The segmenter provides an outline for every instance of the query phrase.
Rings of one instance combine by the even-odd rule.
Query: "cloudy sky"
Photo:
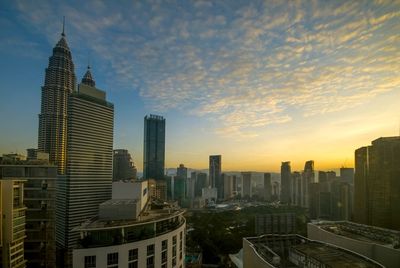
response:
[[[66,17],[66,37],[73,54],[77,78],[81,78],[89,61],[98,87],[107,92],[107,97],[115,106],[114,148],[127,148],[132,153],[137,167],[142,170],[143,138],[143,116],[151,113],[163,115],[167,121],[166,167],[174,167],[181,163],[193,168],[207,168],[209,154],[222,154],[223,170],[236,170],[278,171],[281,161],[291,161],[294,169],[302,170],[305,160],[314,159],[317,169],[330,169],[353,165],[355,149],[369,144],[375,137],[399,135],[400,125],[400,1],[146,1],[66,1],[62,2],[1,0],[0,7],[0,153],[17,152],[23,153],[25,148],[36,147],[41,88],[49,56],[61,33],[62,17]]]

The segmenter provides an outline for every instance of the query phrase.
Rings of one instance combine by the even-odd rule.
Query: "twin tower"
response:
[[[86,220],[96,216],[99,204],[111,198],[112,180],[112,161],[113,139],[114,108],[112,103],[107,102],[105,92],[96,88],[89,66],[80,84],[76,87],[76,79],[71,52],[67,44],[63,29],[61,38],[53,49],[53,53],[50,57],[48,66],[45,72],[45,79],[41,99],[41,112],[39,116],[38,150],[49,154],[49,160],[58,167],[56,207],[56,243],[58,251],[58,261],[65,267],[71,266],[72,249],[78,240],[78,233],[72,230]]]

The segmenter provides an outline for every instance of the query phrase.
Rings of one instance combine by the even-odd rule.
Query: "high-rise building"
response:
[[[314,163],[313,159],[308,161],[306,161],[303,173],[302,174],[302,187],[301,202],[301,206],[304,207],[309,207],[309,184],[315,182]]]
[[[137,171],[132,159],[131,155],[129,154],[128,150],[124,149],[117,149],[113,151],[113,181],[123,180],[130,179],[136,179],[136,177]]]
[[[271,201],[272,193],[271,173],[264,173],[264,200],[268,202]]]
[[[23,162],[17,162],[14,164],[0,164],[0,173],[3,179],[18,181],[24,180],[24,205],[27,207],[24,224],[25,222],[26,236],[24,245],[25,251],[25,257],[28,267],[55,267],[56,262],[55,239],[55,194],[56,196],[55,186],[57,174],[57,167],[39,162],[36,164],[31,160]]]
[[[353,184],[354,182],[354,168],[347,168],[343,167],[341,168],[340,169],[340,175],[341,179],[348,183]]]
[[[41,106],[41,112],[39,116],[38,150],[49,154],[49,158],[50,162],[58,166],[58,170],[59,174],[65,174],[67,159],[66,155],[67,151],[67,138],[68,134],[67,130],[68,104],[69,95],[75,91],[76,80],[71,52],[67,44],[63,30],[61,38],[53,49],[53,53],[50,57],[48,66],[45,72],[44,86],[42,87]]]
[[[289,204],[291,203],[291,195],[290,197],[291,189],[291,171],[290,162],[286,161],[288,162],[282,162],[281,169],[281,185],[280,200],[282,203]]]
[[[354,190],[354,220],[359,223],[397,230],[400,230],[400,196],[400,136],[395,137],[384,137],[372,141],[372,146],[363,147],[355,150],[355,167]]]
[[[252,173],[250,172],[242,172],[242,198],[251,198],[252,196],[252,189],[251,184],[252,180]]]
[[[223,198],[225,200],[229,199],[233,197],[233,177],[230,175],[224,173],[220,176],[222,177],[224,187],[222,188],[224,189]]]
[[[164,179],[165,157],[165,125],[166,121],[162,116],[156,115],[152,115],[144,117],[144,141],[143,174],[144,179],[150,179],[162,180]]]
[[[217,188],[217,191],[218,199],[222,199],[223,197],[223,182],[221,178],[221,155],[210,155],[209,158],[209,177],[210,181],[209,181],[211,189],[212,188]]]
[[[67,166],[65,175],[58,178],[57,192],[56,227],[56,241],[59,252],[64,258],[60,260],[65,267],[71,266],[72,256],[72,250],[76,245],[80,234],[72,230],[83,222],[97,215],[98,205],[111,197],[113,142],[113,126],[114,108],[113,104],[107,101],[105,92],[96,88],[89,67],[76,93],[70,94],[68,102],[68,113]]]
[[[301,206],[302,185],[302,177],[300,173],[296,171],[292,173],[291,180],[291,204],[298,205],[296,206]]]
[[[201,197],[202,193],[202,189],[208,187],[207,178],[207,174],[205,173],[196,173],[195,190],[195,196],[197,197]]]

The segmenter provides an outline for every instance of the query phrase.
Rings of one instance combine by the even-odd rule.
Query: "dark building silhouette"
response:
[[[291,203],[291,170],[290,163],[289,161],[287,162],[282,162],[281,169],[281,185],[280,200],[282,203],[289,204]]]
[[[124,149],[115,149],[117,150],[113,150],[113,180],[116,181],[130,179],[136,179],[137,177],[137,171],[132,159],[131,155],[129,154],[128,150]]]
[[[347,168],[343,167],[341,168],[340,169],[340,176],[342,180],[350,184],[353,184],[354,182],[354,168]]]
[[[264,200],[267,201],[271,201],[272,193],[271,173],[264,173]]]
[[[209,158],[209,174],[210,184],[211,188],[217,188],[217,192],[218,198],[219,199],[223,198],[223,181],[221,177],[221,155],[210,155]]]
[[[63,30],[59,41],[53,49],[53,53],[50,57],[48,66],[45,71],[45,78],[41,96],[41,112],[39,116],[38,150],[49,154],[49,159],[50,163],[57,165],[59,174],[65,174],[67,157],[66,156],[68,131],[67,133],[68,101],[69,95],[75,91],[76,83],[76,77],[74,71],[74,64],[72,60],[71,52],[67,44]]]
[[[309,207],[309,187],[310,183],[314,183],[315,181],[314,164],[314,160],[310,160],[305,163],[305,165],[304,170],[302,174],[302,186],[301,205],[303,207]]]
[[[145,116],[144,121],[144,137],[143,178],[148,179],[152,178],[153,179],[160,180],[164,179],[165,157],[165,120],[162,116],[154,115]]]
[[[195,197],[201,197],[202,193],[202,189],[208,187],[207,178],[207,174],[205,173],[196,173],[195,188]]]
[[[359,223],[392,229],[400,230],[400,137],[385,137],[374,140],[370,146],[360,148],[355,151],[355,167],[354,190],[354,221]]]

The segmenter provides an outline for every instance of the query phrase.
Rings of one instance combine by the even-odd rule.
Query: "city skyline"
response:
[[[207,168],[209,155],[220,154],[224,159],[223,170],[278,171],[282,161],[290,161],[294,170],[302,170],[305,160],[315,160],[315,170],[325,170],[354,165],[354,150],[379,137],[398,135],[400,109],[398,105],[400,80],[399,71],[400,40],[396,34],[400,29],[400,4],[383,1],[354,3],[333,1],[327,3],[269,2],[238,3],[200,1],[177,4],[172,7],[152,2],[113,6],[96,1],[80,5],[74,2],[62,3],[57,7],[45,2],[31,4],[23,1],[6,1],[0,8],[2,28],[0,54],[3,59],[0,64],[0,112],[13,117],[2,116],[0,123],[3,127],[0,142],[0,153],[21,152],[36,146],[41,87],[43,83],[43,67],[48,62],[49,52],[59,38],[62,28],[62,16],[66,16],[66,34],[73,56],[76,77],[81,77],[90,61],[99,88],[107,88],[108,99],[115,104],[115,136],[114,149],[128,149],[140,171],[143,163],[143,117],[147,114],[160,114],[169,122],[166,131],[166,167],[175,167],[182,163],[191,168]]]

